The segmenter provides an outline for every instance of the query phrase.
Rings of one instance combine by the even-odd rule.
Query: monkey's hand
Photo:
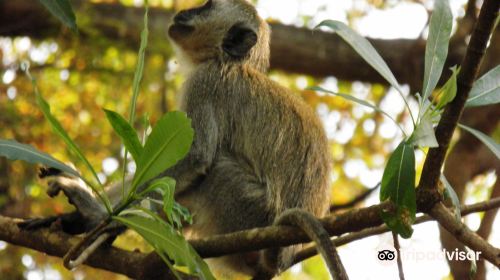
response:
[[[18,225],[25,229],[34,229],[51,226],[54,222],[59,221],[64,231],[68,233],[75,234],[89,231],[95,227],[103,220],[107,217],[107,212],[105,208],[99,201],[85,183],[80,179],[54,168],[40,168],[39,178],[48,178],[48,187],[47,194],[53,198],[62,191],[70,203],[76,207],[77,211],[47,218],[35,219],[26,220]]]

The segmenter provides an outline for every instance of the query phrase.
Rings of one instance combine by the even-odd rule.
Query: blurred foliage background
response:
[[[50,104],[53,112],[99,172],[99,176],[108,182],[120,177],[123,148],[105,118],[103,108],[111,109],[127,117],[137,50],[129,46],[129,42],[109,39],[91,25],[93,15],[77,10],[78,27],[89,37],[84,40],[62,27],[58,38],[38,39],[30,37],[0,37],[0,138],[11,139],[32,145],[65,162],[71,162],[76,158],[69,154],[62,141],[54,134],[36,105],[32,85],[20,68],[21,62],[29,62],[32,75],[36,78],[40,90]],[[304,90],[307,86],[321,85],[333,91],[348,93],[372,102],[391,114],[407,128],[412,124],[404,111],[402,102],[394,91],[382,85],[340,80],[330,77],[322,79],[272,70],[269,76],[283,85],[293,89],[311,105],[323,119],[330,142],[334,164],[332,176],[332,204],[346,203],[380,182],[386,157],[403,136],[385,116],[339,98]],[[20,162],[8,162],[0,157],[0,213],[7,216],[20,217],[41,217],[71,211],[71,207],[63,196],[52,199],[45,194],[45,183],[36,177],[37,167]],[[163,113],[177,108],[177,93],[183,80],[165,34],[162,38],[150,38],[137,114],[142,119],[149,118],[153,124]],[[0,241],[0,279],[125,279],[125,277],[83,266],[71,272],[63,268],[61,260]],[[364,17],[371,11],[392,7],[401,1],[364,0],[352,2],[344,15],[348,22]],[[302,264],[301,269],[293,269],[283,275],[281,279],[329,279],[320,259],[316,257]],[[477,179],[469,191],[479,198],[486,198],[496,178],[492,172]],[[176,10],[194,6],[202,1],[149,0],[150,6]],[[147,249],[138,236],[128,233],[118,239],[117,245],[131,249]],[[300,13],[294,25],[308,26],[312,16]],[[91,2],[118,2],[127,6],[140,6],[142,1],[121,0],[90,1]],[[369,204],[377,202],[377,194],[369,197],[365,203]],[[140,120],[134,125],[143,131],[145,123]],[[417,164],[421,163],[425,152],[418,152]],[[127,31],[140,33],[143,22],[137,22],[137,31]],[[135,166],[129,161],[128,170],[133,171]],[[463,12],[463,0],[457,7]],[[318,14],[327,8],[318,8]],[[280,20],[271,16],[271,21]]]

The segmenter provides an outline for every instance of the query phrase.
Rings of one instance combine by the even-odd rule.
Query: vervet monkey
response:
[[[269,50],[270,33],[268,24],[259,17],[254,7],[243,0],[211,0],[200,7],[179,12],[175,17],[168,33],[186,78],[183,88],[182,108],[192,120],[195,133],[195,140],[189,155],[166,174],[177,179],[176,198],[194,214],[194,223],[190,230],[194,236],[207,236],[274,224],[283,213],[298,208],[320,217],[326,213],[329,203],[329,177],[330,161],[327,141],[321,122],[310,107],[292,92],[269,79],[265,74],[269,66]],[[251,275],[255,274],[255,265],[249,265],[239,257],[231,257],[225,264]],[[286,267],[291,261],[296,247],[280,251],[277,264],[278,268]]]
[[[329,206],[329,180],[330,160],[327,140],[321,122],[310,107],[292,92],[268,78],[265,74],[269,66],[269,48],[270,32],[268,24],[258,16],[255,8],[244,0],[209,0],[203,6],[179,12],[168,29],[168,33],[186,79],[182,89],[182,108],[191,119],[195,133],[193,145],[187,156],[163,174],[176,180],[175,196],[178,202],[187,207],[193,215],[194,223],[188,229],[190,237],[203,237],[276,224],[287,224],[299,226],[317,242],[320,234],[324,244],[319,248],[329,254],[335,250],[324,230],[315,218],[324,216]],[[231,270],[261,279],[271,277],[277,272],[289,266],[298,247],[291,247],[222,258],[224,266]]]

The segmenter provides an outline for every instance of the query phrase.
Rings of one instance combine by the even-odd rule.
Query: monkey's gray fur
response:
[[[265,74],[269,65],[269,26],[258,15],[254,7],[243,0],[213,0],[198,8],[180,12],[175,18],[169,29],[169,35],[186,76],[181,107],[192,120],[195,136],[193,147],[187,157],[166,173],[177,180],[176,198],[194,213],[194,223],[190,230],[194,236],[205,236],[270,225],[287,209],[298,208],[309,212],[318,217],[325,215],[329,202],[329,169],[330,161],[326,136],[321,123],[311,108],[292,92],[269,79]],[[294,249],[290,248],[281,252],[278,267],[285,267],[290,263]],[[254,275],[255,268],[233,258],[231,262],[239,270]]]

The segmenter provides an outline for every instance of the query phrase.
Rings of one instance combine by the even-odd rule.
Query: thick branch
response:
[[[310,241],[302,236],[301,232],[289,227],[280,226],[244,231],[237,233],[211,237],[200,241],[192,241],[191,243],[196,250],[206,257],[219,256],[232,253],[274,247],[278,245],[269,242],[263,242],[262,239],[278,240],[283,244],[290,244]],[[80,238],[68,235],[59,231],[53,231],[49,229],[42,229],[34,231],[19,230],[17,224],[20,220],[0,216],[0,240],[4,240],[12,244],[29,248],[46,253],[53,256],[61,257],[75,244],[80,241]],[[87,259],[86,265],[126,275],[130,277],[143,279],[146,272],[155,271],[164,266],[161,260],[154,254],[147,255],[139,252],[130,252],[112,247],[104,249],[99,249]],[[335,239],[335,244],[339,246],[368,236],[387,232],[388,228],[384,225],[373,228],[369,219],[363,219],[361,215],[367,215],[368,218],[385,207],[391,207],[387,205],[374,206],[363,209],[354,210],[349,214],[342,215],[336,218],[331,216],[322,220],[323,224],[332,232],[345,232],[359,230],[363,228],[370,228]],[[492,200],[463,207],[461,212],[464,215],[500,207],[500,198]],[[230,244],[237,244],[237,250],[230,250],[226,247],[216,252],[212,243],[223,243],[225,239]],[[364,225],[348,226],[350,220],[364,221]],[[431,220],[428,215],[418,218],[417,223]],[[285,233],[285,238],[276,236]],[[309,249],[309,256],[315,252]],[[165,277],[166,273],[155,275]],[[338,230],[332,230],[338,226],[342,228]],[[254,247],[254,241],[259,242]],[[143,267],[136,264],[145,264]],[[235,242],[246,242],[244,244]]]
[[[455,218],[446,207],[442,203],[437,203],[430,212],[430,215],[434,218],[449,232],[458,240],[473,250],[477,252],[481,252],[481,257],[487,260],[500,269],[500,249],[493,247],[478,235],[474,232],[470,230],[467,226],[462,223],[458,223]]]
[[[63,257],[70,248],[78,242],[80,238],[69,235],[59,231],[52,231],[49,229],[45,229],[34,231],[30,231],[20,230],[17,225],[20,220],[13,219],[0,216],[0,239],[8,242],[12,244],[29,248],[40,251],[52,256]],[[144,254],[136,252],[131,252],[115,248],[99,249],[87,260],[87,264],[93,267],[102,269],[126,275],[132,278],[136,278],[140,275],[137,266],[144,259]]]
[[[420,196],[419,194],[420,204],[427,203],[427,207],[422,208],[427,211],[449,232],[458,240],[467,246],[476,251],[482,252],[483,257],[495,265],[500,267],[500,250],[492,246],[479,236],[466,227],[463,223],[457,222],[442,203],[435,203],[439,201],[437,192],[438,184],[444,159],[453,133],[456,127],[473,83],[477,76],[486,47],[492,33],[494,24],[498,14],[500,2],[495,0],[486,0],[483,4],[478,20],[476,23],[466,54],[461,65],[461,70],[457,79],[457,93],[455,98],[446,108],[436,130],[436,137],[440,147],[430,149],[425,161],[419,186]]]
[[[375,227],[367,228],[360,231],[347,234],[332,240],[337,247],[350,243],[357,240],[376,235],[392,231],[388,228],[386,224]],[[494,211],[500,208],[500,198],[495,198],[490,200],[474,204],[461,206],[461,215],[462,217],[470,214],[479,212],[488,211]],[[310,247],[303,250],[296,255],[292,264],[296,264],[317,254],[316,247]],[[430,216],[426,214],[419,217],[415,220],[415,225],[435,220]]]
[[[214,236],[198,240],[193,240],[192,244],[202,257],[214,257],[236,253],[253,251],[266,248],[281,247],[299,243],[309,242],[308,237],[302,232],[293,227],[285,226],[270,226],[261,228],[242,231],[221,235]],[[383,223],[379,215],[380,211],[385,210],[389,210],[393,207],[388,202],[382,204],[360,209],[355,209],[340,215],[327,217],[321,220],[323,225],[330,235],[340,235],[349,232],[362,230],[362,229],[379,225]]]
[[[275,69],[321,77],[331,75],[343,80],[357,80],[369,82],[386,83],[383,79],[369,66],[346,44],[337,35],[327,32],[287,26],[277,23],[272,23],[271,65]],[[143,13],[143,8],[127,7],[117,3],[108,4],[104,3],[90,3],[80,0],[71,1],[81,17],[92,17],[89,21],[81,26],[81,36],[83,40],[87,39],[98,30],[100,36],[119,41],[135,49],[139,44],[139,36]],[[18,0],[14,1],[0,1],[0,36],[29,36],[35,38],[61,37],[61,24],[49,14],[37,1],[27,0]],[[421,40],[408,40],[404,39],[392,40],[369,39],[382,56],[401,83],[409,84],[414,89],[420,89],[423,72],[425,41]],[[173,12],[158,8],[150,10],[150,38],[157,43],[150,44],[149,51],[168,53],[169,48],[166,37],[166,29]],[[447,65],[451,66],[459,63],[465,49],[463,38],[458,38],[451,43]]]

